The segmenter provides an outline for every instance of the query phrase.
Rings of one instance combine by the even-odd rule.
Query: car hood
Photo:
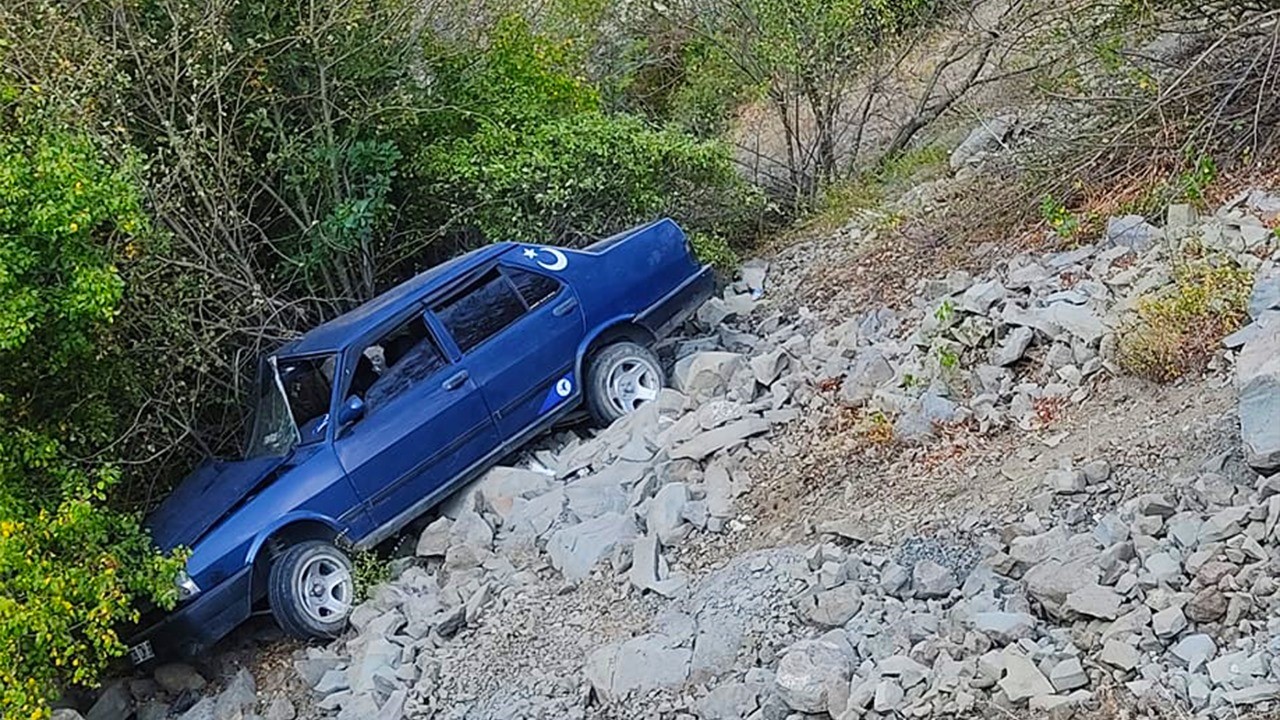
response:
[[[187,477],[145,521],[158,548],[166,552],[178,546],[191,546],[230,511],[249,495],[278,468],[288,460],[287,456],[237,461],[207,460]]]

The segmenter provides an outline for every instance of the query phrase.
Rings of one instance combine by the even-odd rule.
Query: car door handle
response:
[[[562,317],[572,312],[578,305],[576,298],[571,298],[553,308],[553,315],[557,317]]]
[[[445,380],[442,385],[445,390],[451,391],[456,390],[461,387],[469,378],[469,373],[464,370]]]

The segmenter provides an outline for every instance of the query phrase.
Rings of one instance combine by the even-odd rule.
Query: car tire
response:
[[[328,541],[309,540],[290,547],[272,563],[268,583],[268,601],[274,617],[285,632],[300,639],[333,639],[344,630],[355,603],[354,573],[348,555]]]
[[[595,353],[588,364],[585,393],[587,408],[594,420],[602,426],[607,426],[645,403],[655,399],[665,384],[665,375],[656,355],[651,349],[635,343],[623,341],[608,345]]]

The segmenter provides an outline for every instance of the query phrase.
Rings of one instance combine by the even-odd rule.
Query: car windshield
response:
[[[297,444],[305,444],[322,439],[328,424],[329,410],[336,355],[306,358],[268,358],[260,374],[256,399],[255,418],[247,455],[251,458],[285,455]]]

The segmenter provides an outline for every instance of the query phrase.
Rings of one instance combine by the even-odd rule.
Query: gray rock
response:
[[[1156,553],[1148,557],[1144,563],[1144,567],[1155,583],[1172,583],[1181,584],[1182,574],[1181,563],[1170,553]]]
[[[1227,686],[1244,687],[1254,677],[1265,675],[1268,669],[1264,663],[1261,655],[1252,655],[1244,651],[1221,655],[1207,664],[1209,675],[1214,684],[1220,686]]]
[[[1119,614],[1119,608],[1123,598],[1113,589],[1096,584],[1089,584],[1076,589],[1067,595],[1065,603],[1065,609],[1083,616],[1108,620],[1114,620]]]
[[[347,674],[351,690],[356,694],[372,692],[376,688],[375,678],[385,672],[393,672],[395,667],[400,663],[403,653],[401,646],[382,636],[374,635],[353,658],[352,665]],[[445,633],[437,626],[437,632]],[[456,606],[466,612],[462,605]]]
[[[223,720],[216,713],[216,699],[208,696],[200,700],[181,715],[178,720]]]
[[[819,713],[828,711],[828,694],[847,688],[852,671],[852,661],[847,651],[836,644],[819,639],[799,641],[787,649],[780,662],[775,677],[775,687],[778,694],[788,707],[800,712]]]
[[[883,592],[888,595],[897,596],[907,585],[910,581],[910,576],[905,569],[895,563],[889,563],[883,569],[880,576],[879,585]]]
[[[118,682],[109,685],[104,689],[86,715],[86,720],[125,720],[132,714],[132,701],[125,682]]]
[[[635,540],[632,553],[632,565],[630,573],[631,582],[639,589],[653,591],[665,597],[672,597],[687,584],[683,577],[670,577],[666,569],[666,564],[659,552],[659,544],[655,535],[646,535]]]
[[[743,283],[747,286],[748,290],[753,297],[759,297],[763,294],[765,287],[765,282],[770,266],[768,261],[756,258],[744,262],[740,268],[740,272]]]
[[[750,362],[750,366],[754,375],[756,382],[763,386],[768,387],[774,383],[790,363],[790,358],[781,348],[771,352],[753,357]]]
[[[1276,324],[1253,337],[1239,354],[1236,365],[1236,379],[1242,440],[1247,463],[1261,474],[1270,475],[1280,471],[1280,324]]]
[[[1034,637],[1037,622],[1035,617],[1026,613],[1000,612],[979,612],[974,615],[974,626],[977,631],[981,632],[998,645],[1006,645],[1022,639]]]
[[[256,684],[252,675],[247,668],[241,668],[218,696],[215,705],[215,715],[219,718],[232,718],[238,713],[249,713],[256,705],[257,700],[256,691]]]
[[[877,713],[886,714],[894,712],[901,706],[905,696],[904,690],[898,683],[888,679],[882,679],[876,686],[872,706],[873,710]]]
[[[882,675],[897,678],[903,690],[909,690],[929,677],[931,673],[930,669],[906,655],[896,655],[884,659],[879,663],[878,668]]]
[[[963,293],[956,303],[957,309],[978,315],[987,315],[994,305],[1005,298],[1007,291],[1003,285],[997,280],[974,284]]]
[[[1099,661],[1106,663],[1112,666],[1125,671],[1133,670],[1138,664],[1141,658],[1139,652],[1132,643],[1121,639],[1112,638],[1105,642],[1102,650],[1098,656]]]
[[[1082,472],[1072,469],[1061,468],[1051,471],[1046,478],[1046,485],[1057,494],[1076,494],[1084,492],[1087,487],[1086,478]]]
[[[1012,704],[1022,704],[1034,696],[1052,694],[1055,688],[1032,661],[1024,655],[1006,651],[1004,654],[1005,676],[998,684]]]
[[[769,431],[769,423],[761,418],[750,417],[725,426],[701,433],[673,449],[669,454],[672,459],[686,458],[699,461],[720,450],[738,445],[748,438]]]
[[[601,473],[583,478],[566,486],[564,491],[568,501],[568,507],[578,519],[585,520],[609,513],[622,513],[627,510],[628,498],[622,488],[610,473]]]
[[[1023,577],[1023,582],[1029,595],[1038,601],[1052,614],[1060,613],[1067,596],[1072,592],[1084,586],[1097,583],[1100,576],[1096,558],[1091,557],[1064,563],[1055,559],[1047,560],[1031,568]]]
[[[169,663],[156,668],[153,676],[157,684],[167,693],[175,696],[184,691],[188,690],[197,692],[204,689],[208,684],[205,678],[190,665],[183,663]]]
[[[695,314],[696,320],[704,329],[713,330],[719,326],[724,320],[734,315],[728,304],[722,299],[718,297],[711,297],[698,308]]]
[[[320,695],[331,695],[349,689],[350,684],[346,673],[340,670],[332,669],[324,673],[316,682],[313,686],[313,690]]]
[[[1050,304],[1045,310],[1044,314],[1048,321],[1076,337],[1089,344],[1098,342],[1107,329],[1100,318],[1087,306],[1061,302]]]
[[[850,583],[816,594],[803,600],[800,607],[802,617],[810,623],[826,627],[839,627],[844,625],[857,614],[862,605],[862,596],[856,583]]]
[[[630,519],[618,513],[610,512],[582,523],[557,530],[547,541],[547,552],[555,568],[571,581],[577,581],[586,577],[594,566],[621,544],[630,542],[636,535],[635,523]]]
[[[1166,638],[1174,637],[1187,627],[1188,622],[1181,607],[1177,606],[1171,606],[1154,614],[1152,618],[1152,628],[1157,637]]]
[[[1144,217],[1135,215],[1119,217],[1112,217],[1108,219],[1105,237],[1108,245],[1126,247],[1138,252],[1143,252],[1151,248],[1160,233],[1159,229],[1147,223]]]
[[[1139,496],[1136,501],[1137,513],[1146,516],[1156,516],[1167,518],[1175,514],[1177,507],[1177,503],[1164,494],[1158,493],[1152,493]]]
[[[952,591],[957,589],[959,585],[954,573],[948,568],[932,560],[923,560],[916,563],[912,572],[912,578],[913,588],[916,596],[922,598],[940,598],[947,597]]]
[[[1240,533],[1248,521],[1250,509],[1246,507],[1231,507],[1223,510],[1209,517],[1201,527],[1199,538],[1201,544],[1211,543],[1229,539]]]
[[[1225,699],[1232,705],[1254,705],[1280,698],[1280,684],[1274,683],[1261,683],[1244,688],[1228,691],[1225,695]]]
[[[59,708],[53,710],[50,720],[83,720],[83,717],[76,710],[68,708]],[[167,716],[167,706],[165,706],[166,710],[166,718]]]
[[[1065,692],[1089,685],[1089,679],[1078,658],[1071,657],[1057,663],[1050,672],[1049,679],[1055,689],[1059,692]]]
[[[860,407],[868,401],[879,387],[892,380],[894,376],[894,370],[885,357],[879,350],[872,348],[865,348],[858,353],[840,389],[840,401],[845,405],[851,407]]]
[[[588,656],[585,674],[598,695],[610,703],[633,693],[641,693],[664,687],[679,687],[688,677],[691,653],[689,649],[676,646],[672,639],[660,634],[646,634],[628,640],[620,645],[611,645],[598,649]]]
[[[736,353],[718,352],[701,352],[682,359],[676,363],[673,379],[673,383],[676,389],[697,401],[704,401],[725,392],[733,375],[743,366],[744,358]]]
[[[1173,646],[1170,652],[1184,664],[1189,672],[1195,673],[1207,662],[1217,655],[1217,646],[1212,637],[1206,634],[1195,634],[1185,637]]]
[[[445,557],[451,541],[451,529],[453,522],[450,518],[441,516],[427,526],[420,535],[415,552],[418,557]]]
[[[1034,331],[1029,327],[1012,327],[992,353],[990,363],[998,367],[1006,367],[1014,364],[1024,357],[1034,337]]]
[[[673,546],[685,538],[692,527],[684,521],[683,514],[684,507],[689,499],[688,487],[683,483],[677,482],[664,485],[651,501],[646,519],[649,532],[655,533],[664,546]]]
[[[1248,306],[1248,314],[1256,321],[1269,311],[1280,310],[1280,268],[1272,267],[1259,273],[1255,276],[1254,283]]]
[[[759,706],[758,692],[755,687],[742,683],[725,683],[716,687],[698,703],[698,715],[701,720],[746,720]]]
[[[292,702],[287,698],[283,696],[277,696],[272,700],[265,713],[264,720],[294,720],[297,714],[296,709]]]
[[[1015,130],[1016,116],[1002,116],[985,120],[971,130],[968,136],[953,151],[949,159],[950,168],[954,171],[976,164],[988,154],[1000,151]]]

